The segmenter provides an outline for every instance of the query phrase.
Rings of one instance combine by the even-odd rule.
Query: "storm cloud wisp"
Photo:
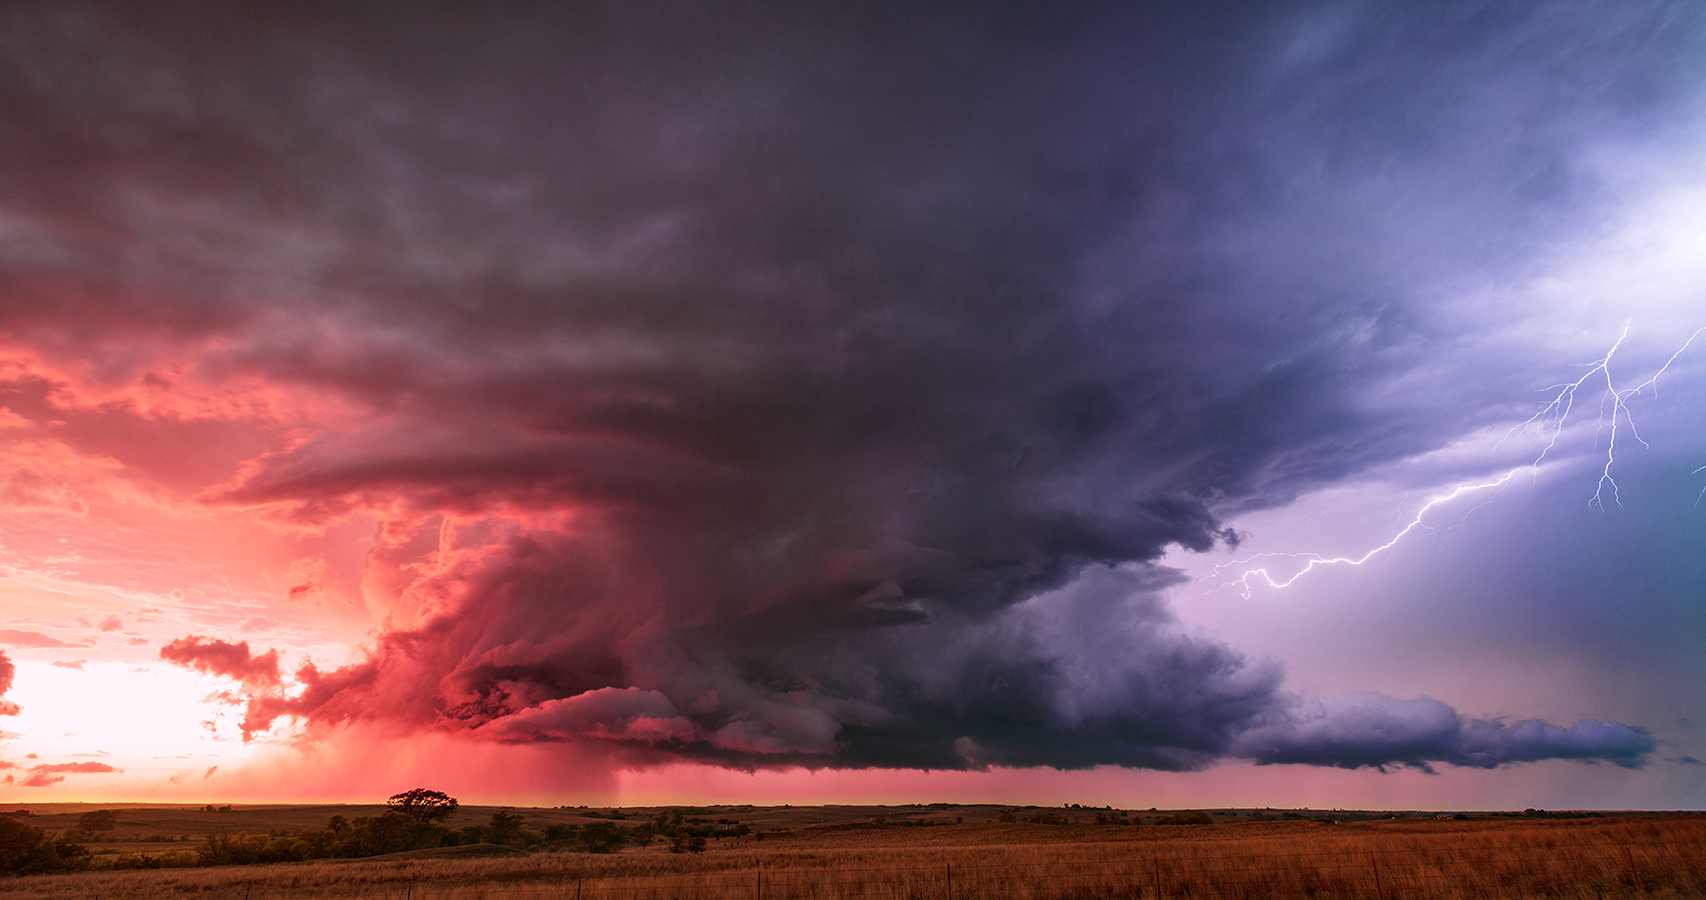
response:
[[[14,9],[6,53],[10,226],[21,238],[4,262],[7,408],[65,445],[119,460],[164,493],[309,531],[368,516],[379,519],[362,586],[386,621],[364,661],[282,675],[277,655],[194,635],[161,649],[163,659],[246,682],[246,736],[293,717],[314,727],[375,720],[508,742],[601,742],[639,761],[684,758],[741,766],[1201,768],[1225,757],[1338,766],[1489,766],[1555,757],[1639,765],[1655,745],[1638,727],[1475,720],[1437,702],[1356,695],[1312,706],[1284,693],[1280,668],[1181,626],[1163,598],[1178,576],[1156,562],[1172,547],[1203,551],[1240,540],[1226,521],[1506,419],[1527,359],[1505,358],[1471,383],[1449,350],[1472,324],[1427,314],[1441,295],[1509,269],[1592,227],[1602,141],[1645,141],[1674,102],[1661,76],[1700,41],[1660,4],[1489,16],[1417,6],[1349,13],[1260,4],[1233,16],[1187,4],[1149,11],[1085,7],[1061,15],[888,8],[660,17],[618,8],[537,9],[528,22],[431,12],[393,18],[381,4],[278,23],[220,19],[168,32],[94,5],[80,18]],[[74,495],[23,477],[17,496],[72,516]],[[169,458],[189,445],[213,447],[188,475]]]
[[[222,675],[256,687],[278,686],[280,680],[278,655],[275,649],[258,655],[252,653],[247,642],[234,643],[193,635],[170,642],[158,651],[161,659],[205,673]]]
[[[15,716],[20,712],[20,707],[15,703],[4,699],[5,694],[11,689],[15,677],[16,669],[15,665],[4,652],[0,652],[0,715]]]

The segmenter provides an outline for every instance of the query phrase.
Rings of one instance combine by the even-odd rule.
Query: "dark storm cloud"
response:
[[[1533,718],[1513,723],[1466,718],[1445,704],[1427,697],[1403,702],[1378,694],[1349,694],[1309,704],[1290,712],[1280,723],[1253,729],[1240,736],[1236,753],[1262,764],[1295,763],[1347,767],[1406,765],[1423,768],[1434,762],[1481,768],[1546,759],[1604,760],[1629,769],[1643,765],[1657,747],[1654,740],[1642,729],[1587,719],[1563,728]]]
[[[1234,538],[1222,518],[1449,441],[1499,414],[1443,353],[1457,335],[1422,312],[1451,286],[1522,271],[1541,249],[1584,228],[1600,195],[1588,159],[1594,140],[1646,136],[1698,85],[1699,15],[1686,5],[1118,5],[1065,8],[580,6],[501,13],[373,5],[254,19],[189,5],[144,18],[120,6],[24,5],[8,12],[2,180],[17,241],[0,274],[9,296],[0,327],[44,358],[99,358],[108,383],[241,380],[359,410],[205,483],[207,503],[260,505],[309,524],[376,508],[390,517],[368,562],[418,623],[386,632],[367,661],[329,672],[305,665],[292,692],[263,691],[250,708],[246,733],[292,715],[326,723],[384,717],[513,740],[597,739],[735,764],[1198,767],[1269,733],[1256,758],[1297,753],[1321,764],[1479,764],[1555,756],[1636,760],[1627,731],[1510,737],[1473,722],[1415,742],[1289,725],[1278,670],[1179,627],[1158,597],[1170,575],[1149,565],[1172,545],[1201,551]],[[49,410],[53,389],[20,376],[8,390],[73,442],[97,439]],[[1473,382],[1496,388],[1520,361]],[[135,441],[100,446],[123,460]]]

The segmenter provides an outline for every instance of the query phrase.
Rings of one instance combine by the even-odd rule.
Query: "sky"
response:
[[[410,4],[6,3],[0,21],[0,801],[370,801],[419,785],[489,804],[936,802],[1346,808],[1700,808],[1706,794],[1706,140],[1706,9],[1680,2]]]

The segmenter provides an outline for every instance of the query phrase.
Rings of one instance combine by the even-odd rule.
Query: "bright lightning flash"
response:
[[[1316,553],[1260,553],[1214,567],[1210,574],[1263,559],[1282,558],[1307,561],[1298,572],[1279,580],[1265,567],[1247,568],[1236,578],[1220,586],[1240,585],[1242,598],[1251,598],[1251,578],[1258,578],[1275,588],[1286,588],[1317,567],[1339,565],[1360,566],[1418,531],[1432,532],[1437,529],[1424,523],[1431,511],[1468,494],[1501,489],[1515,477],[1526,472],[1536,475],[1557,443],[1584,387],[1603,379],[1605,387],[1600,399],[1600,416],[1594,446],[1598,447],[1600,434],[1607,434],[1606,455],[1594,493],[1588,502],[1590,507],[1604,509],[1603,500],[1608,490],[1613,503],[1621,507],[1617,484],[1612,473],[1615,462],[1620,425],[1643,447],[1651,446],[1641,437],[1628,403],[1650,388],[1656,396],[1656,382],[1706,329],[1698,328],[1652,376],[1634,387],[1620,387],[1611,372],[1611,362],[1629,333],[1627,322],[1618,339],[1602,358],[1582,365],[1587,371],[1575,381],[1553,385],[1541,390],[1554,392],[1550,400],[1530,418],[1512,428],[1495,448],[1518,432],[1536,426],[1551,432],[1545,445],[1531,463],[1511,469],[1495,481],[1460,485],[1432,498],[1418,508],[1405,525],[1386,542],[1356,557],[1326,557]],[[1705,486],[1696,502],[1696,507],[1706,496]],[[1692,474],[1706,472],[1705,465]],[[1489,499],[1468,511],[1481,508]]]
[[[1414,531],[1435,531],[1433,527],[1424,523],[1427,514],[1436,507],[1450,502],[1464,495],[1484,490],[1501,488],[1524,471],[1537,471],[1534,465],[1525,465],[1512,469],[1496,481],[1477,484],[1460,485],[1445,493],[1431,499],[1419,508],[1404,527],[1385,543],[1366,552],[1359,557],[1327,557],[1314,553],[1260,553],[1215,567],[1210,574],[1232,566],[1245,565],[1258,559],[1271,558],[1301,559],[1308,561],[1299,571],[1279,581],[1264,567],[1247,569],[1238,577],[1220,586],[1240,585],[1243,599],[1251,599],[1250,578],[1258,577],[1274,588],[1286,588],[1318,566],[1344,565],[1359,566],[1394,546]]]
[[[1538,467],[1555,445],[1576,400],[1578,391],[1589,382],[1603,378],[1605,387],[1600,399],[1599,427],[1596,431],[1595,447],[1600,434],[1608,432],[1605,463],[1588,506],[1603,509],[1603,500],[1608,486],[1614,504],[1621,506],[1617,482],[1612,476],[1620,421],[1626,424],[1630,435],[1645,448],[1650,446],[1641,436],[1627,404],[1630,400],[1652,387],[1656,395],[1656,382],[1706,328],[1697,329],[1649,379],[1631,388],[1619,388],[1611,373],[1611,361],[1628,334],[1628,322],[1620,336],[1603,358],[1583,366],[1588,370],[1574,382],[1553,385],[1542,390],[1557,392],[1552,399],[1529,419],[1512,428],[1505,438],[1534,424],[1552,423],[1551,437],[1531,466]]]

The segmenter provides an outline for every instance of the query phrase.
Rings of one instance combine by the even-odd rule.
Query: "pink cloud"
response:
[[[0,698],[4,696],[10,689],[15,677],[15,666],[4,652],[0,652]],[[21,709],[17,704],[0,699],[0,711],[0,715],[18,715]]]
[[[81,762],[77,763],[45,764],[31,767],[28,776],[18,784],[23,787],[45,787],[63,781],[68,774],[90,774],[111,773],[123,771],[104,763],[92,762]]]
[[[244,741],[250,740],[255,732],[268,730],[278,718],[286,716],[311,717],[323,722],[336,723],[359,721],[379,717],[379,711],[373,706],[377,693],[372,688],[386,674],[374,660],[323,673],[309,661],[296,671],[295,680],[304,689],[292,698],[275,692],[251,697],[242,727]],[[406,694],[400,692],[391,696],[398,712],[406,716],[414,704]],[[431,691],[431,682],[415,681],[413,692]]]
[[[52,638],[40,632],[0,629],[0,642],[19,648],[39,649],[52,648],[63,648],[88,646],[88,643],[69,643]]]
[[[265,654],[253,655],[247,642],[234,643],[192,635],[169,642],[158,652],[162,659],[202,672],[233,678],[255,687],[276,686],[280,683],[278,651],[270,648]]]

